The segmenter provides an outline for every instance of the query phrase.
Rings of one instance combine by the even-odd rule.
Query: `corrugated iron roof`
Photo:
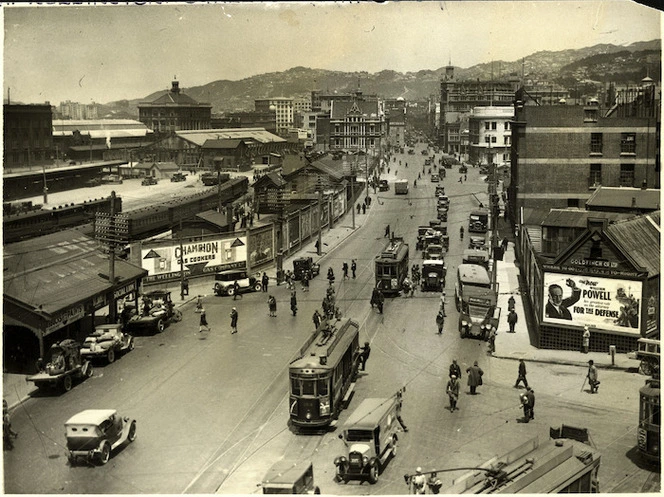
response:
[[[660,234],[661,230],[660,211],[651,213],[609,225],[605,232],[614,242],[622,248],[625,254],[638,265],[646,269],[650,277],[658,275],[660,271]]]
[[[225,227],[229,225],[226,215],[215,210],[210,210],[199,213],[195,217],[215,225],[221,227]]]
[[[586,202],[586,206],[593,207],[635,208],[636,209],[650,209],[655,210],[660,209],[661,204],[660,199],[660,190],[656,189],[646,189],[623,187],[609,187],[599,186]]]
[[[208,139],[203,143],[202,148],[207,149],[236,149],[244,141],[240,139]]]
[[[278,136],[268,132],[263,128],[228,128],[224,129],[190,130],[177,131],[176,134],[180,137],[201,147],[208,140],[235,139],[242,140],[246,142],[254,141],[260,143],[279,143],[286,142],[286,140]]]
[[[605,212],[599,211],[595,212],[570,208],[571,209],[552,209],[540,224],[543,226],[557,227],[584,228],[587,226],[587,221],[589,217],[607,219],[611,222],[633,218],[636,214]]]
[[[333,178],[333,179],[340,180],[344,177],[343,165],[343,161],[339,160],[335,160],[330,156],[325,156],[316,160],[311,163],[312,167],[317,169]]]
[[[99,242],[74,230],[66,230],[60,232],[4,246],[3,254],[4,270],[4,295],[37,309],[41,306],[42,311],[51,314],[101,292],[107,291],[111,286],[108,276],[109,272],[109,261],[107,256],[101,252]],[[122,283],[148,274],[144,269],[116,258],[115,265],[115,275]]]

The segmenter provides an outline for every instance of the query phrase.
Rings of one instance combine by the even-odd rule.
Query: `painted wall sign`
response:
[[[46,333],[50,333],[64,327],[68,324],[76,321],[82,318],[85,314],[84,304],[80,304],[57,314],[47,323],[45,330]]]

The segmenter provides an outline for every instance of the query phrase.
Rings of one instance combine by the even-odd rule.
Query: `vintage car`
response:
[[[461,165],[459,168],[459,173],[462,174],[466,174],[468,171],[468,169],[466,165]]]
[[[134,349],[134,338],[130,335],[123,332],[122,324],[117,323],[111,324],[100,325],[95,328],[95,331],[86,338],[81,349],[81,355],[86,359],[104,358],[109,363],[113,363],[117,355]]]
[[[443,259],[444,255],[444,246],[440,243],[431,243],[426,246],[423,257],[426,260],[439,260]]]
[[[157,333],[163,332],[167,324],[180,321],[182,317],[181,311],[175,308],[171,298],[171,292],[166,290],[154,290],[144,294],[142,297],[141,308],[137,310],[133,303],[127,302],[123,311],[123,321],[125,324],[124,329],[127,331],[137,331],[148,330]]]
[[[143,186],[147,186],[154,185],[158,184],[158,180],[155,178],[151,176],[147,176],[141,181],[141,185]]]
[[[261,486],[263,490],[263,494],[313,494],[317,495],[321,493],[319,487],[314,485],[314,477],[313,466],[311,462],[291,459],[283,459],[274,463],[263,479]]]
[[[379,180],[379,191],[389,191],[390,188],[389,185],[388,181],[383,179],[384,180]]]
[[[469,244],[468,249],[487,249],[486,242],[486,238],[484,234],[474,234],[469,237]]]
[[[90,463],[106,464],[109,460],[112,451],[127,441],[132,443],[136,438],[136,420],[120,416],[115,409],[88,409],[80,412],[72,417],[65,423],[66,439],[69,463],[74,466],[80,458]]]
[[[368,480],[371,484],[375,484],[389,457],[395,457],[397,452],[398,433],[403,430],[400,420],[401,395],[389,398],[366,398],[349,417],[339,438],[344,442],[346,449],[346,454],[335,458],[334,463],[336,467],[336,481],[346,483],[351,479]]]
[[[27,377],[26,380],[34,383],[37,388],[42,389],[60,386],[65,392],[71,390],[74,379],[84,379],[93,376],[93,368],[90,362],[82,357],[80,352],[81,344],[70,339],[66,339],[58,343],[53,344],[49,350],[49,356],[46,363],[41,357],[37,362],[38,373],[34,375]]]
[[[295,280],[301,280],[303,275],[306,271],[311,279],[316,276],[320,273],[320,264],[313,262],[312,257],[301,257],[293,260],[293,276]]]
[[[421,291],[427,291],[432,290],[437,291],[441,291],[444,289],[447,269],[443,260],[439,259],[437,260],[424,260],[422,264],[421,277]]]
[[[218,296],[226,295],[231,296],[235,294],[235,289],[234,284],[237,280],[239,287],[239,293],[243,293],[251,291],[261,291],[262,287],[261,282],[257,277],[248,275],[246,269],[233,269],[231,270],[221,271],[215,274],[215,281],[213,289],[214,293]]]
[[[440,181],[440,178],[438,174],[432,174],[431,177],[431,181],[432,183],[436,183]]]
[[[435,188],[435,193],[436,197],[438,197],[442,195],[445,195],[445,187],[441,185],[437,185]]]
[[[187,177],[187,175],[178,171],[171,176],[170,181],[173,182],[179,182],[186,181]]]

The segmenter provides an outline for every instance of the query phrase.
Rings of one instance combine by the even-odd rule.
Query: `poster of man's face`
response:
[[[547,298],[542,310],[543,315],[542,322],[553,324],[574,324],[582,327],[586,325],[600,329],[639,332],[640,314],[640,304],[643,284],[639,281],[570,275],[555,273],[544,273],[544,286]]]

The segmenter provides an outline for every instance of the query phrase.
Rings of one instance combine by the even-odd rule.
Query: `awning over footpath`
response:
[[[74,230],[64,231],[21,242],[5,245],[3,253],[4,271],[4,313],[30,328],[39,329],[46,334],[80,318],[85,314],[105,306],[112,287],[109,277],[109,258],[102,251],[99,242]],[[138,280],[148,274],[146,270],[119,259],[115,259],[115,289],[131,288],[138,289]]]

